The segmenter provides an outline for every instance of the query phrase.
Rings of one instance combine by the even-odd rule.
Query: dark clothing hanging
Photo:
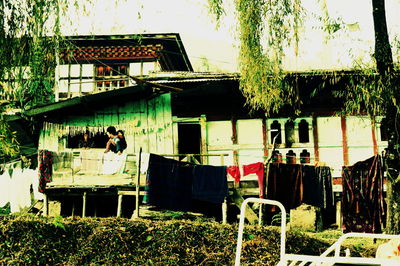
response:
[[[39,163],[39,192],[44,192],[46,187],[47,183],[52,181],[53,163],[53,153],[47,150],[40,150],[38,155]]]
[[[190,211],[192,207],[192,200],[198,200],[216,203],[222,203],[228,194],[227,175],[227,170],[225,166],[220,166],[198,165],[165,158],[154,154],[150,154],[149,163],[147,174],[146,191],[144,203],[154,206],[161,209],[165,209],[177,211]]]
[[[318,167],[307,165],[302,165],[302,170],[303,186],[304,190],[303,195],[303,203],[318,207],[322,209],[330,209],[334,207],[333,187],[332,182],[331,172],[329,166],[318,166]]]
[[[342,184],[343,188],[342,199],[342,206],[343,228],[344,232],[361,232],[378,233],[382,232],[382,226],[385,222],[385,204],[383,196],[383,180],[384,178],[381,159],[379,154],[364,161],[358,162],[352,166],[343,167],[342,172]]]
[[[319,181],[322,192],[322,196],[323,201],[322,208],[326,210],[333,208],[335,204],[334,200],[333,189],[333,181],[332,179],[330,167],[326,166],[317,166],[319,167],[315,167],[316,174]]]
[[[224,199],[228,196],[227,171],[226,166],[198,165],[194,166],[193,175],[192,198],[198,200],[200,200],[215,203],[223,203]]]
[[[304,191],[303,189],[304,194],[303,195],[303,203],[307,204],[321,208],[323,207],[323,200],[324,196],[323,189],[323,185],[317,174],[316,167],[314,166],[309,165],[305,165],[302,167],[303,173],[302,172],[303,178],[303,185]]]
[[[303,197],[303,191],[302,174],[301,165],[297,164],[293,164],[271,163],[269,167],[268,181],[267,190],[267,198],[270,199],[280,201],[283,205],[287,211],[294,208],[298,207],[302,203]]]
[[[194,165],[162,157],[154,154],[150,154],[148,172],[147,170],[146,194],[146,198],[145,200],[147,204],[152,205],[158,208],[176,211],[187,211],[191,210],[193,169]]]

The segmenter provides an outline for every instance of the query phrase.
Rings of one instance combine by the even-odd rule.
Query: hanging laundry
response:
[[[2,174],[0,176],[0,207],[4,207],[10,200],[11,182],[9,172],[7,169],[4,169]]]
[[[311,165],[304,165],[302,166],[302,170],[303,194],[303,203],[321,208],[322,208],[324,204],[323,185],[321,181],[317,176],[316,167]]]
[[[144,203],[154,206],[158,208],[176,211],[190,211],[191,207],[192,195],[193,164],[181,162],[150,153],[145,189],[146,193]]]
[[[342,197],[342,202],[343,232],[359,232],[378,233],[382,232],[382,227],[385,223],[385,202],[383,196],[383,180],[384,178],[381,159],[379,154],[364,161],[358,162],[352,166],[343,167],[342,172],[342,184],[343,188]]]
[[[330,167],[326,166],[317,166],[319,167],[315,167],[316,174],[319,181],[320,185],[323,195],[323,201],[322,208],[327,210],[333,208],[335,204],[334,200],[333,187],[333,181]]]
[[[270,199],[280,201],[284,206],[287,211],[288,211],[297,207],[302,204],[303,198],[303,193],[302,172],[301,165],[297,164],[293,164],[271,163],[269,167],[268,179],[267,186],[267,198]]]
[[[122,173],[125,169],[126,159],[127,159],[127,155],[126,153],[118,154],[111,152],[107,152],[109,153],[103,153],[103,159],[102,174],[118,174]]]
[[[51,152],[47,150],[40,150],[39,153],[38,157],[39,161],[39,190],[40,192],[44,192],[47,183],[52,181],[52,170],[53,156],[52,152]]]
[[[243,165],[243,176],[245,176],[251,174],[256,174],[258,178],[259,192],[259,196],[260,198],[264,198],[264,164],[260,162],[256,162],[258,163],[255,163],[247,165]]]
[[[31,179],[30,183],[31,183],[32,188],[33,192],[33,196],[35,200],[43,200],[44,198],[44,194],[40,192],[38,188],[39,188],[38,170],[39,169],[26,169],[27,173],[28,171],[30,172],[29,175]]]
[[[11,178],[11,189],[14,193],[11,194],[10,199],[10,207],[11,213],[19,212],[25,208],[29,207],[31,204],[31,197],[30,193],[31,181],[31,176],[32,172],[28,169],[23,169],[20,167],[14,168],[13,174]]]
[[[235,182],[239,182],[241,177],[240,169],[239,166],[235,165],[231,166],[228,166],[227,169],[227,174],[233,178],[234,178]]]
[[[195,165],[193,172],[192,199],[200,200],[215,203],[223,203],[226,196],[228,196],[228,187],[226,175],[227,171],[226,166],[197,165]]]
[[[321,166],[301,165],[302,170],[303,194],[303,203],[304,203],[324,209],[329,209],[334,207],[334,201],[332,179],[330,167],[326,166]]]

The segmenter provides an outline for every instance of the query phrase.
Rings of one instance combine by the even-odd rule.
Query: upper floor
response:
[[[145,76],[153,72],[164,71],[193,71],[192,67],[181,40],[179,34],[172,33],[170,34],[155,34],[133,35],[111,36],[82,36],[66,38],[66,43],[65,48],[60,51],[59,60],[60,64],[56,67],[55,80],[55,93],[56,101],[84,95],[122,88],[135,85],[136,83],[132,77]]]

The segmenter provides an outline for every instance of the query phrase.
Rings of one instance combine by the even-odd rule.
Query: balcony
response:
[[[53,178],[51,182],[47,184],[47,188],[78,187],[82,188],[87,187],[99,187],[122,186],[133,185],[135,180],[136,171],[136,156],[132,154],[126,154],[118,155],[111,152],[104,153],[104,149],[71,149],[71,150],[54,154],[53,167]]]

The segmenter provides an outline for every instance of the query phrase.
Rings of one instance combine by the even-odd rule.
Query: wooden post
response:
[[[135,208],[134,212],[132,216],[134,218],[139,218],[139,206],[140,188],[140,173],[141,159],[142,147],[140,147],[139,150],[137,162],[137,167],[136,186],[136,191],[135,204]]]
[[[259,226],[263,225],[263,218],[262,220],[263,216],[263,204],[260,203],[259,206],[258,222],[258,225],[261,225]]]
[[[83,194],[83,200],[82,213],[82,217],[86,217],[86,213],[87,197],[87,193],[86,190]]]
[[[222,223],[225,224],[227,223],[227,199],[225,198],[223,203],[222,204]]]
[[[222,223],[225,224],[227,223],[227,215],[228,209],[227,211],[228,207],[227,200],[225,197],[223,204],[222,202]],[[222,153],[220,156],[221,164],[222,167],[224,164],[224,156]]]
[[[202,114],[200,118],[201,136],[201,149],[200,154],[203,155],[204,155],[208,153],[207,140],[207,122],[206,115]],[[201,163],[204,164],[208,164],[209,160],[208,156],[201,156]]]
[[[48,208],[48,197],[46,193],[44,194],[43,209],[43,214],[44,216],[48,216],[49,213]]]
[[[340,231],[342,226],[341,211],[341,201],[337,201],[336,204],[336,223],[338,227],[338,228]]]
[[[122,199],[123,195],[121,194],[118,195],[118,200],[117,213],[117,217],[121,217],[122,209]]]
[[[73,198],[72,203],[72,212],[71,216],[74,217],[75,215],[75,201]]]

